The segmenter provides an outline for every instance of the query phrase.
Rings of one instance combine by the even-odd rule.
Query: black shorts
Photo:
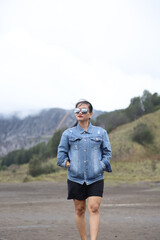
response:
[[[84,200],[88,198],[88,197],[95,196],[103,197],[104,180],[100,180],[93,183],[89,185],[85,185],[87,184],[85,183],[82,185],[78,183],[68,180],[67,179],[68,187],[68,198],[66,199],[71,199]]]

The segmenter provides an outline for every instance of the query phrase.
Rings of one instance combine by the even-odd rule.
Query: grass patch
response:
[[[5,170],[1,170],[0,173],[0,182],[4,183],[11,182],[24,182],[28,177],[28,180],[32,181],[33,179],[32,177],[28,175],[28,164],[18,165],[14,165],[14,164],[12,165],[6,169]]]
[[[160,181],[160,162],[155,160],[144,160],[146,161],[136,162],[113,162],[112,164],[112,168],[113,172],[111,174],[109,173],[105,173],[105,181],[109,183],[127,183],[146,182],[156,182]]]
[[[156,160],[146,160],[144,161],[134,161],[130,162],[124,161],[115,161],[111,162],[113,171],[112,173],[106,173],[104,174],[105,182],[109,184],[130,183],[130,184],[140,182],[159,182],[160,180],[160,161]],[[8,169],[0,171],[0,182],[17,182],[40,181],[47,181],[62,182],[66,181],[67,177],[67,171],[57,166],[58,171],[53,173],[47,174],[43,174],[36,177],[33,177],[28,174],[28,164],[18,166],[16,165],[11,165]],[[53,161],[55,162],[55,158]]]

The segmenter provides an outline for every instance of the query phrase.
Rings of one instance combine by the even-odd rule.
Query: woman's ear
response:
[[[93,115],[93,112],[90,113],[90,119]]]

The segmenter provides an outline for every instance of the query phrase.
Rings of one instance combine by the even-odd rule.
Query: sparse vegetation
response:
[[[160,181],[160,161],[150,159],[152,160],[147,160],[135,162],[131,161],[123,162],[125,161],[114,161],[112,162],[112,166],[113,172],[111,173],[105,173],[104,175],[106,184],[110,184],[129,183],[145,182],[146,181],[151,182]],[[48,173],[50,174],[42,174],[35,177],[32,177],[28,172],[28,164],[18,166],[16,165],[11,166],[5,171],[1,171],[0,178],[0,182],[19,182],[40,181],[66,181],[67,177],[67,172],[65,169],[57,167],[58,168],[56,172]],[[56,163],[56,158],[52,159],[50,160]],[[13,171],[14,168],[16,168],[16,172]],[[154,164],[153,166],[153,162],[154,160]]]
[[[132,140],[138,143],[143,145],[148,144],[154,143],[153,142],[154,137],[152,131],[146,124],[142,123],[141,123],[137,125],[134,129],[132,137]]]
[[[105,181],[112,184],[125,183],[147,182],[151,182],[160,181],[160,161],[156,160],[145,160],[143,161],[133,162],[127,161],[129,162],[113,162],[112,165],[113,172],[110,174],[105,174]],[[154,161],[154,165],[153,167],[153,163]]]
[[[45,162],[40,156],[34,155],[32,159],[30,160],[29,165],[29,174],[34,177],[37,176],[41,175],[42,174],[49,174],[57,171],[58,173],[59,169],[59,167],[58,169],[55,159],[54,160],[52,159],[47,159]]]

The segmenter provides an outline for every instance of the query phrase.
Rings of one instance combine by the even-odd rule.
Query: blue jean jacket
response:
[[[94,126],[90,123],[87,132],[77,124],[77,126],[68,129],[63,132],[60,143],[58,147],[58,152],[57,156],[58,160],[57,165],[65,168],[67,160],[71,164],[68,168],[68,179],[75,182],[82,184],[85,182],[88,185],[104,178],[104,171],[113,172],[110,164],[110,160],[112,155],[111,148],[107,132],[103,128]]]

